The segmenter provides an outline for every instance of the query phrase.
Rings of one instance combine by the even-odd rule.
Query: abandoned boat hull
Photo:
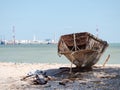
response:
[[[76,51],[78,52],[64,54],[68,59],[69,60],[78,67],[89,67],[95,64],[99,59],[100,55],[99,56],[98,52],[94,51],[89,51],[85,50],[87,51]]]
[[[68,59],[69,60],[78,67],[90,67],[98,62],[101,56],[105,50],[108,45],[108,43],[107,42],[100,39],[99,39],[91,34],[87,32],[83,32],[81,33],[77,33],[65,35],[61,36],[61,37],[58,44],[58,53],[62,55],[65,55]]]

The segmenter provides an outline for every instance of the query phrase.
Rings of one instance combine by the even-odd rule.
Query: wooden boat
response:
[[[80,68],[81,67],[90,67],[98,62],[101,56],[105,50],[108,46],[108,43],[107,42],[102,40],[95,36],[87,32],[82,32],[80,33],[76,33],[64,35],[61,36],[59,41],[58,44],[58,54],[60,55],[64,55],[74,64],[78,67]]]

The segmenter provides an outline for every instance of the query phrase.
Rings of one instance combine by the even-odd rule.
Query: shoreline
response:
[[[21,62],[0,62],[0,64],[6,65],[9,64],[7,65],[12,64],[10,65],[15,64],[19,64],[17,65],[22,64],[35,65],[54,65],[55,64],[63,66],[64,65],[69,65],[70,67],[71,63],[33,63]],[[105,66],[116,66],[120,67],[120,64],[111,64],[107,63],[109,64],[105,64]],[[95,66],[102,66],[104,64],[94,64],[96,65],[92,65]],[[73,63],[73,65],[74,65],[74,64]]]
[[[27,82],[19,80],[24,76],[26,76],[28,72],[36,70],[50,70],[54,69],[58,70],[61,67],[70,67],[70,64],[63,64],[51,63],[53,64],[45,63],[31,63],[33,64],[27,63],[14,63],[0,62],[0,90],[38,90],[39,87],[42,90],[46,89],[49,90],[54,90],[54,88],[59,88],[56,90],[70,90],[75,89],[76,84],[77,86],[76,90],[82,89],[83,90],[87,89],[90,90],[94,89],[96,90],[100,90],[100,88],[104,89],[114,90],[114,88],[118,90],[119,89],[120,81],[119,83],[120,75],[120,64],[106,64],[105,67],[102,67],[102,65],[98,65],[96,64],[94,68],[93,66],[93,71],[83,72],[79,72],[79,77],[76,78],[73,82],[69,82],[64,86],[59,85],[58,81],[49,81],[49,83],[45,85],[31,85]],[[112,87],[111,85],[109,86],[106,84],[111,84],[112,82]],[[99,86],[98,86],[97,82],[98,83],[99,81]],[[95,88],[100,87],[97,89]],[[118,84],[115,83],[117,82]],[[70,89],[71,88],[73,89]],[[78,88],[80,89],[77,89]]]

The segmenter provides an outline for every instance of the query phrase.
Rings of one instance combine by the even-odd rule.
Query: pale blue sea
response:
[[[53,44],[47,44],[49,45],[43,44],[40,44],[36,45],[0,45],[0,62],[7,62],[24,63],[70,63],[69,60],[67,60],[65,56],[59,57],[57,54],[57,45]],[[120,43],[111,43],[113,44],[109,44],[109,46],[103,54],[98,63],[101,64],[103,64],[108,55],[110,54],[110,58],[108,62],[108,64],[120,64]]]

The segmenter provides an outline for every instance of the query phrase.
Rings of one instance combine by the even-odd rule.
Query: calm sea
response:
[[[51,44],[45,45],[47,44],[39,44],[37,45],[0,45],[0,62],[8,62],[25,63],[70,63],[69,60],[66,59],[66,57],[62,56],[63,57],[59,57],[57,53],[57,45]],[[110,58],[108,62],[110,64],[120,64],[120,43],[113,43],[111,44],[110,44],[108,48],[107,48],[105,52],[100,59],[98,63],[103,64],[108,55],[110,54]]]

